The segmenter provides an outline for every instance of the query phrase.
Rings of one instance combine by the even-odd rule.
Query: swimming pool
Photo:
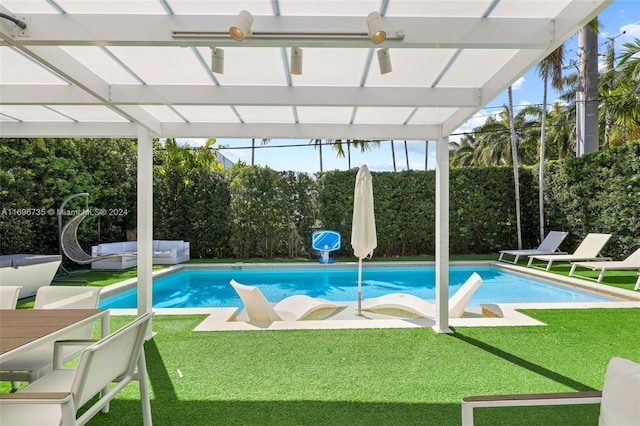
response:
[[[357,268],[333,267],[277,269],[253,269],[246,267],[240,269],[187,269],[153,280],[153,308],[234,307],[243,307],[242,302],[228,282],[232,279],[244,284],[259,286],[268,300],[275,302],[294,294],[306,294],[313,297],[321,297],[333,301],[353,301],[357,299]],[[609,297],[536,279],[489,266],[457,266],[449,268],[450,296],[454,293],[474,271],[483,277],[483,282],[467,306],[473,307],[483,303],[537,303],[618,301]],[[394,292],[405,292],[427,299],[435,299],[435,267],[415,267],[366,267],[363,272],[362,298],[368,298]],[[103,299],[100,308],[136,308],[138,291],[134,288]]]

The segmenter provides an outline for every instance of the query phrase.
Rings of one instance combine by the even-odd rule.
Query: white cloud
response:
[[[635,22],[637,23],[632,23],[624,25],[620,28],[620,32],[626,33],[620,37],[626,41],[630,41],[635,38],[640,38],[640,22]]]
[[[525,76],[521,77],[512,84],[512,90],[519,90],[525,83]]]
[[[491,115],[488,111],[483,109],[479,111],[475,114],[456,131],[456,133],[462,132],[466,132],[471,131],[477,127],[481,126],[485,123],[487,118]]]

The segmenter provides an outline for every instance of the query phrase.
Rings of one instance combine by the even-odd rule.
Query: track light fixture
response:
[[[392,66],[390,58],[389,49],[387,48],[382,48],[377,51],[377,54],[380,71],[381,74],[385,74],[392,71]]]
[[[403,41],[405,37],[404,28],[386,32],[382,24],[382,20],[378,12],[371,12],[366,19],[368,31],[366,32],[361,30],[349,31],[254,31],[251,28],[255,20],[249,11],[243,9],[235,18],[233,23],[227,31],[209,30],[174,30],[170,32],[173,39],[204,40],[216,41],[226,47],[229,35],[234,40],[240,42],[249,37],[253,40],[279,43],[284,42],[286,46],[299,46],[298,42],[309,43],[319,43],[323,48],[326,41],[350,43],[364,41],[370,41],[377,45],[387,40]]]
[[[291,60],[290,73],[294,75],[301,75],[302,73],[303,49],[298,47],[291,47]]]
[[[216,47],[212,47],[211,64],[211,71],[215,73],[222,74],[224,73],[224,50]]]
[[[238,15],[235,20],[233,25],[229,29],[229,33],[233,39],[239,42],[243,41],[245,37],[251,33],[251,26],[253,23],[253,16],[247,10],[242,10]]]
[[[370,13],[367,17],[368,35],[371,40],[374,44],[379,44],[386,40],[386,32],[383,27],[381,17],[378,12],[375,11]]]

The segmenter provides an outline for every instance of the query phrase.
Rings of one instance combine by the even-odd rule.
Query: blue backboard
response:
[[[312,248],[319,251],[324,251],[328,252],[332,251],[339,250],[341,246],[341,237],[339,233],[335,231],[325,230],[317,231],[312,234]]]

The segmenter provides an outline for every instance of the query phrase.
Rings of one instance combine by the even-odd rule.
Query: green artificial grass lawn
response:
[[[431,329],[323,330],[224,332],[191,332],[204,316],[156,316],[153,320],[155,337],[145,345],[152,396],[151,404],[154,425],[460,425],[460,399],[466,396],[489,394],[601,390],[606,366],[611,356],[620,356],[640,362],[640,348],[636,333],[640,326],[640,309],[591,309],[586,310],[529,310],[525,313],[545,322],[548,326],[457,328],[453,335],[437,334]],[[477,425],[596,425],[598,414],[597,404],[559,407],[524,407],[475,410]],[[89,425],[142,424],[137,384],[132,384],[112,402],[110,413],[97,415]],[[119,328],[132,317],[112,317],[112,328]]]

